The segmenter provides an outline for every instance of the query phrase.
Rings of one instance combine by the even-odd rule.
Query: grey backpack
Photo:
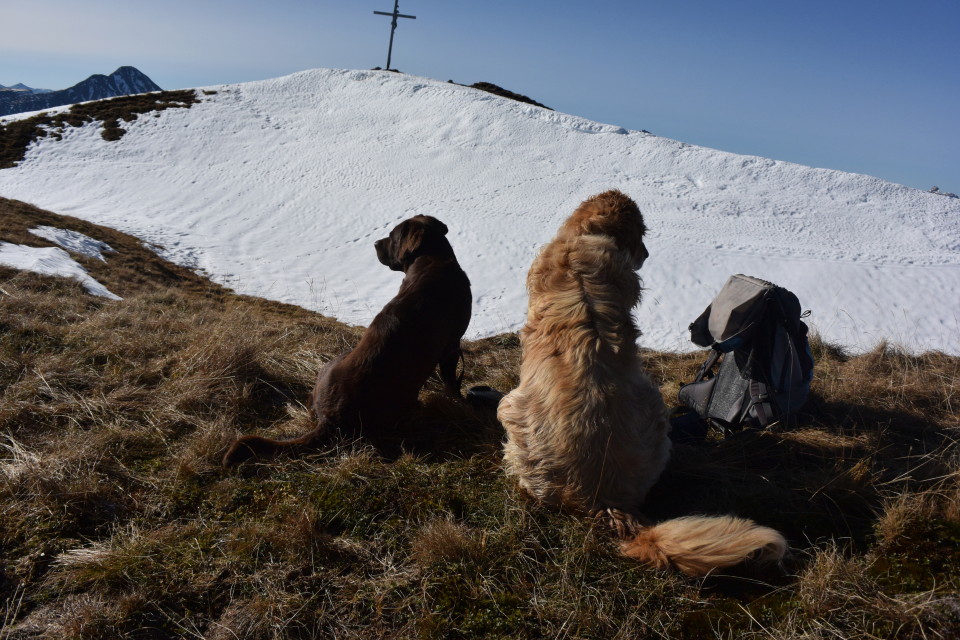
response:
[[[735,275],[730,277],[713,301],[690,326],[691,339],[695,344],[712,349],[700,369],[695,380],[679,389],[679,400],[708,423],[718,427],[725,433],[746,428],[764,429],[787,419],[802,407],[809,393],[814,364],[807,337],[808,329],[802,319],[800,304],[794,293],[763,280],[743,275]]]

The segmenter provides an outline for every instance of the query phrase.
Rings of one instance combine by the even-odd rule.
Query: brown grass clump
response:
[[[883,345],[862,356],[814,340],[817,361],[812,400],[794,425],[780,432],[744,433],[675,448],[673,460],[644,507],[652,520],[696,513],[744,515],[786,533],[795,554],[786,577],[731,575],[698,580],[652,570],[620,557],[610,533],[596,524],[528,502],[501,471],[501,430],[491,412],[445,397],[436,379],[423,392],[424,409],[407,424],[411,437],[394,452],[377,451],[363,443],[336,443],[301,459],[275,460],[225,474],[217,461],[237,433],[300,434],[309,427],[306,398],[321,365],[356,342],[361,331],[293,306],[237,295],[157,257],[129,235],[0,199],[0,238],[37,247],[50,244],[26,231],[40,224],[72,229],[106,242],[117,251],[104,262],[77,257],[92,275],[125,299],[115,302],[89,296],[77,283],[0,268],[0,592],[0,638],[373,638],[953,638],[960,632],[960,476],[956,398],[960,389],[960,358],[937,353],[911,354]],[[516,384],[520,353],[515,334],[466,343],[466,386],[484,384],[506,391]],[[671,404],[681,383],[691,380],[703,356],[644,352],[645,364]]]
[[[421,526],[411,541],[411,555],[415,563],[426,566],[442,562],[470,561],[480,554],[485,543],[483,536],[471,531],[470,528],[448,517],[434,519]]]

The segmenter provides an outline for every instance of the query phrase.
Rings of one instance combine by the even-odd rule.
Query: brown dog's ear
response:
[[[396,249],[397,258],[402,270],[405,271],[417,256],[419,253],[424,236],[425,231],[423,225],[417,224],[408,224],[404,227],[404,231],[398,242]]]
[[[447,226],[441,221],[429,215],[417,215],[412,218],[412,220],[416,220],[422,223],[428,229],[434,230],[438,232],[442,235],[446,235],[448,232]]]

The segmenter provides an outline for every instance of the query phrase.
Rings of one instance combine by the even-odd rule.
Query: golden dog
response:
[[[780,561],[788,547],[780,533],[747,520],[730,517],[683,517],[646,527],[636,521],[645,497],[666,466],[670,454],[669,425],[660,391],[644,372],[636,343],[639,333],[630,310],[640,301],[641,287],[636,272],[649,254],[642,240],[646,230],[641,213],[634,202],[620,191],[608,191],[584,201],[535,259],[527,278],[529,298],[527,321],[520,334],[523,351],[519,386],[501,400],[497,414],[508,435],[504,453],[508,472],[516,477],[521,487],[538,500],[588,514],[608,517],[626,539],[621,546],[622,553],[662,568],[672,566],[690,575],[700,575],[753,558]]]

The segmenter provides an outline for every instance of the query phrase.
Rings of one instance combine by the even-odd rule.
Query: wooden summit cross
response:
[[[378,11],[374,11],[375,14],[381,15],[392,16],[391,31],[388,52],[388,56],[386,68],[389,72],[391,63],[393,39],[394,39],[394,33],[398,23],[397,18],[403,18],[416,19],[416,16],[400,14],[398,8],[398,4],[399,0],[395,0],[395,4],[393,12],[389,13]]]

